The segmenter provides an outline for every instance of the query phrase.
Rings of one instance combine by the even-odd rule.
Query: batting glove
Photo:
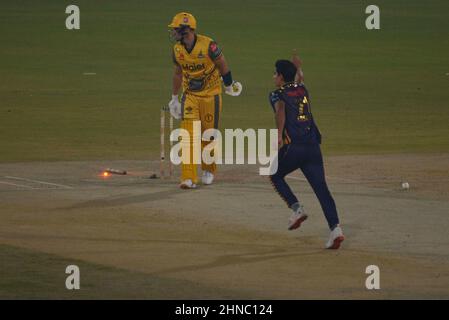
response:
[[[242,90],[242,84],[239,82],[233,82],[231,85],[227,86],[225,86],[225,93],[232,96],[238,96],[241,94]]]
[[[169,109],[170,113],[173,117],[174,118],[178,120],[181,119],[181,103],[179,102],[178,95],[172,95],[172,98],[170,102],[169,103]]]

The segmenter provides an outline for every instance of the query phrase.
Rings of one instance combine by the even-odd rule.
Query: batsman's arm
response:
[[[172,82],[172,94],[173,96],[177,96],[181,88],[182,84],[182,70],[179,64],[175,64],[174,68],[174,72]]]
[[[275,103],[274,108],[275,106],[275,118],[276,124],[278,131],[278,144],[281,145],[282,143],[282,134],[284,129],[285,123],[285,105],[283,101],[280,100]]]
[[[226,93],[232,96],[239,96],[242,90],[242,87],[240,83],[233,80],[232,75],[225,58],[223,54],[221,54],[215,61],[215,63],[219,70],[223,80],[223,83],[225,87],[225,93]]]
[[[215,41],[212,41],[209,46],[209,48],[208,52],[209,56],[214,62],[219,71],[221,76],[222,76],[225,87],[232,85],[233,81],[231,73],[229,67],[222,51]]]
[[[230,70],[227,63],[225,58],[223,54],[221,54],[214,62],[218,69],[219,69],[221,77],[222,76],[224,76],[228,74]]]
[[[210,41],[208,53],[210,58],[218,69],[222,78],[225,89],[225,93],[232,96],[239,96],[242,91],[242,87],[241,83],[233,80],[232,75],[225,58],[221,50],[215,42],[216,41]]]
[[[182,108],[178,98],[178,94],[180,91],[182,84],[182,69],[180,65],[176,60],[174,55],[173,53],[174,71],[172,81],[172,97],[168,105],[169,110],[172,116],[176,119],[181,119],[182,115]],[[172,121],[172,119],[169,120]]]
[[[172,60],[174,64],[174,70],[172,82],[172,94],[173,96],[177,96],[181,88],[182,84],[182,70],[181,66],[176,59],[174,51],[172,51]]]
[[[224,76],[230,72],[228,71],[230,71],[223,53],[221,49],[214,40],[209,43],[208,54],[210,58],[215,64],[218,69],[219,69],[221,77],[222,76]]]

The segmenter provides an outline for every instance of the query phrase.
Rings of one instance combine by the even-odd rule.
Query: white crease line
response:
[[[17,180],[31,182],[43,184],[55,186],[64,188],[69,189],[74,189],[70,186],[59,184],[51,183],[37,180],[33,180],[24,178],[9,176],[5,176],[4,178]]]
[[[30,186],[17,184],[6,182],[0,181],[0,184],[10,185],[18,187],[23,187],[31,189],[36,189]]]

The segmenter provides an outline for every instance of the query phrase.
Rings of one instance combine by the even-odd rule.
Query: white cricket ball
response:
[[[411,187],[410,186],[408,182],[403,182],[402,181],[401,186],[403,190],[407,190]]]

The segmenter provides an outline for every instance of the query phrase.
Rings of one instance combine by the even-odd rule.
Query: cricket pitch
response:
[[[300,173],[293,174],[288,180],[310,216],[299,230],[287,231],[288,209],[273,190],[266,177],[258,176],[256,166],[221,166],[214,185],[188,191],[178,189],[176,179],[149,179],[150,173],[158,171],[158,162],[132,161],[46,162],[0,164],[0,224],[0,298],[13,299],[35,298],[208,299],[331,299],[358,298],[362,299],[449,298],[449,193],[449,154],[417,155],[335,156],[325,158],[329,186],[335,198],[346,237],[340,251],[323,250],[328,231],[319,203]],[[65,267],[69,264],[79,265],[81,274],[81,291],[68,291],[65,287]],[[366,290],[365,284],[367,265],[377,265],[380,269],[380,290]],[[126,169],[129,175],[101,177],[101,170],[108,167]],[[410,183],[410,191],[401,190],[400,184],[403,179]],[[438,172],[427,166],[423,169],[423,163],[433,163]]]

